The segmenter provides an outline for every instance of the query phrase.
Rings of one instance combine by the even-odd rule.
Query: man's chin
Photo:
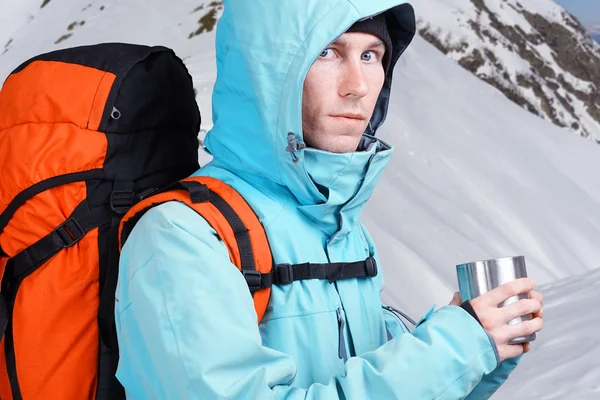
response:
[[[360,138],[362,135],[358,136],[342,135],[331,140],[326,143],[320,143],[319,149],[333,153],[340,154],[356,152],[358,148],[360,142]]]

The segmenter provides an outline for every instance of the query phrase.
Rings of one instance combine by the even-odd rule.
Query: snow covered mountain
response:
[[[594,39],[598,42],[600,43],[600,25],[595,25],[597,26],[592,26],[587,28],[587,31],[591,36]]]
[[[418,36],[397,66],[388,117],[379,134],[397,150],[362,217],[378,245],[386,280],[383,299],[417,318],[435,302],[439,307],[449,302],[456,287],[455,264],[471,261],[520,254],[526,257],[529,275],[537,281],[546,297],[546,328],[538,337],[533,352],[524,358],[524,364],[493,399],[597,399],[600,392],[597,339],[591,334],[600,328],[596,307],[600,301],[600,280],[596,269],[600,267],[600,146],[576,135],[565,134],[564,130],[520,108],[494,87],[478,79]],[[151,0],[5,0],[0,15],[0,83],[19,64],[32,56],[59,48],[110,41],[165,45],[174,49],[185,62],[193,76],[204,129],[211,129],[211,91],[216,75],[214,45],[214,24],[223,9],[221,1],[181,0],[170,2]],[[504,69],[517,73],[522,65],[515,54],[500,58]],[[471,0],[445,0],[438,9],[442,16],[455,15],[450,7]],[[563,71],[564,79],[574,85],[580,81]],[[523,0],[523,4],[547,4],[545,0]],[[413,0],[419,14],[425,0]],[[203,155],[201,161],[206,162],[210,157]]]
[[[414,0],[421,35],[452,59],[501,91],[511,100],[533,113],[573,132],[600,142],[600,45],[592,39],[577,19],[551,0]]]

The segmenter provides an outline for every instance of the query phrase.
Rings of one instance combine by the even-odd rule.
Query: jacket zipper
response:
[[[345,363],[348,359],[346,347],[344,332],[345,328],[345,321],[341,307],[336,309],[337,314],[338,328],[339,339],[338,344],[338,355],[340,359],[343,359]]]
[[[387,310],[393,314],[402,324],[403,325],[405,325],[402,320],[401,316],[403,317],[414,326],[416,326],[416,322],[406,314],[403,312],[391,306],[385,305],[383,305],[383,308]]]

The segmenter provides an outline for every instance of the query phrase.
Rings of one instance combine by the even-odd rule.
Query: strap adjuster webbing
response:
[[[191,201],[196,204],[198,203],[202,203],[211,201],[211,191],[208,186],[205,185],[198,182],[192,181],[180,181],[179,184],[189,192]]]
[[[63,248],[69,247],[75,244],[85,236],[86,232],[77,219],[71,217],[57,227],[54,232],[57,235],[53,237],[57,239],[62,243],[57,243]]]
[[[107,205],[96,208],[90,210],[85,199],[75,210],[68,219],[44,237],[14,256],[9,264],[7,264],[4,274],[4,279],[23,279],[34,271],[45,262],[61,250],[72,246],[82,239],[86,233],[100,226],[110,222],[111,212]]]
[[[112,210],[118,214],[124,214],[132,207],[135,202],[135,197],[134,186],[133,182],[115,182],[113,188],[110,198],[110,205]]]

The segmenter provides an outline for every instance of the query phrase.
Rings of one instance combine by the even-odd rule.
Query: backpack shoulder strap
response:
[[[231,261],[243,273],[253,297],[259,324],[262,319],[266,310],[270,296],[272,280],[263,278],[272,276],[273,261],[266,233],[260,221],[252,209],[237,191],[225,183],[217,179],[209,177],[192,177],[175,183],[163,190],[144,199],[131,208],[122,220],[119,229],[120,248],[122,247],[137,222],[149,209],[170,201],[178,201],[187,205],[203,217],[215,230],[227,247]]]
[[[231,261],[243,274],[253,297],[259,324],[262,319],[267,307],[273,285],[287,285],[299,280],[324,279],[330,282],[355,278],[371,278],[378,274],[376,259],[372,255],[363,260],[352,262],[285,264],[274,264],[266,233],[260,221],[252,209],[237,191],[220,180],[209,177],[193,177],[178,182],[157,193],[150,195],[134,206],[121,221],[119,229],[120,248],[124,244],[139,219],[151,208],[170,201],[178,201],[190,207],[203,217],[215,230],[227,247]]]

